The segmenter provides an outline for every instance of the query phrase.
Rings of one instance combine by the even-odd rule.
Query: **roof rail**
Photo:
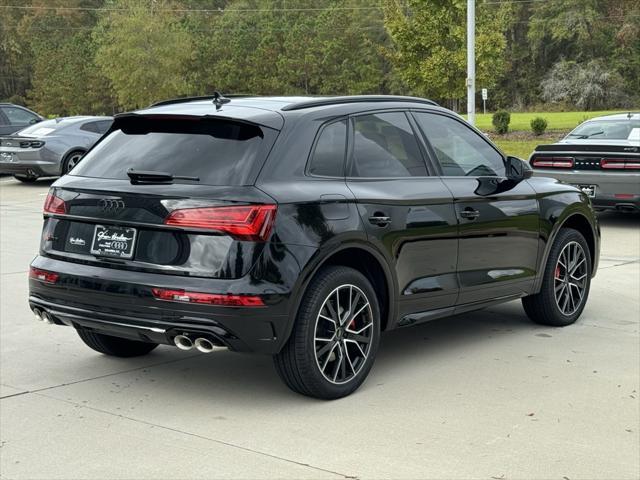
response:
[[[312,107],[333,105],[353,103],[376,102],[405,102],[420,103],[435,106],[439,105],[431,100],[417,97],[386,95],[359,95],[357,96],[349,96],[327,97],[304,101],[284,106],[281,110],[286,111],[298,110]]]
[[[215,100],[221,95],[217,92],[211,95],[199,96],[190,96],[164,100],[154,103],[149,107],[155,107],[174,104],[183,103],[194,101],[205,100]],[[249,94],[227,94],[223,97],[230,98],[238,98],[249,97],[254,96]]]

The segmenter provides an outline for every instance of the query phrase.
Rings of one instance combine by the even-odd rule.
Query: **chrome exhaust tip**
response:
[[[205,338],[201,337],[196,339],[194,344],[198,351],[202,352],[203,353],[211,353],[214,349],[215,345],[209,340]]]
[[[44,311],[41,314],[42,321],[43,321],[48,324],[53,324],[55,323],[51,315]]]
[[[33,308],[33,312],[37,321],[43,321],[42,312],[40,309],[35,308],[34,310]]]
[[[180,349],[185,351],[189,350],[193,348],[193,343],[191,339],[185,335],[178,335],[174,337],[174,342],[176,346]]]

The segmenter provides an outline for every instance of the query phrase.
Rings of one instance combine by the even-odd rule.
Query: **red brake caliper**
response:
[[[554,275],[556,279],[560,279],[560,266],[558,266],[560,265],[556,266],[555,273]]]

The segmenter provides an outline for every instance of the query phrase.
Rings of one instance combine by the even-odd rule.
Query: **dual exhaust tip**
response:
[[[213,342],[203,337],[199,337],[194,340],[185,335],[177,335],[174,339],[175,346],[180,349],[186,351],[190,350],[194,348],[203,353],[211,353],[214,349],[215,346]]]
[[[47,312],[43,310],[36,308],[33,311],[33,312],[37,320],[49,324],[54,324],[56,323],[51,315]]]

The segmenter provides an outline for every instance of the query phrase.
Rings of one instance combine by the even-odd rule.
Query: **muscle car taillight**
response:
[[[534,157],[531,163],[533,167],[542,168],[573,168],[575,161],[573,157]]]
[[[640,159],[624,158],[603,158],[600,163],[601,168],[603,169],[640,170]]]
[[[28,140],[24,140],[26,141],[20,141],[19,144],[20,148],[40,148],[45,145],[45,141]]]

